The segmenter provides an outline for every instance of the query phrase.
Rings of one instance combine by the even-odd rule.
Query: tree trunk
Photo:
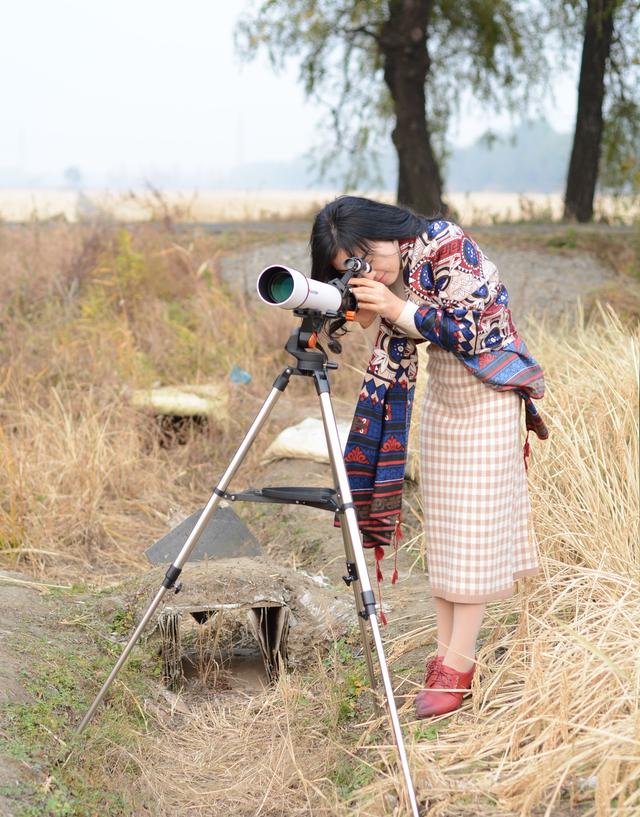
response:
[[[615,0],[587,0],[587,6],[578,94],[578,101],[576,123],[565,194],[564,220],[590,221],[593,216],[593,202],[598,174],[603,126],[602,108],[604,95],[604,77],[610,50],[613,31],[613,15]]]
[[[407,206],[420,213],[432,215],[439,211],[445,215],[448,209],[442,200],[442,182],[439,169],[431,145],[425,106],[425,83],[431,66],[427,48],[427,30],[433,7],[433,0],[389,0],[389,17],[380,31],[379,47],[384,59],[384,78],[393,101],[396,122],[392,135],[399,162],[397,199],[399,204]]]

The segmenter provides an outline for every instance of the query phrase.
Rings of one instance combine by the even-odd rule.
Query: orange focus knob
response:
[[[309,339],[307,347],[312,349],[315,348],[315,347],[317,343],[318,337],[317,333],[314,332]]]
[[[347,321],[351,321],[355,320],[356,316],[356,312],[354,311],[348,311],[345,313],[345,317]]]

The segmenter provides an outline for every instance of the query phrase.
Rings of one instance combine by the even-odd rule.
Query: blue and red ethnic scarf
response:
[[[418,365],[417,344],[428,340],[451,352],[477,377],[496,390],[515,389],[524,401],[527,436],[524,448],[524,462],[529,452],[528,433],[533,430],[540,439],[548,438],[548,430],[532,401],[544,396],[544,372],[531,355],[513,324],[506,287],[501,283],[496,267],[482,252],[473,239],[455,223],[440,220],[431,222],[423,234],[400,243],[406,299],[417,305],[414,316],[415,327],[425,340],[410,338],[386,319],[381,320],[378,334],[362,385],[344,454],[344,458],[365,548],[375,548],[378,587],[382,578],[379,561],[383,558],[385,545],[397,545],[400,535],[402,494],[410,424]],[[393,583],[397,580],[397,568],[394,564]],[[381,621],[387,622],[381,609]]]

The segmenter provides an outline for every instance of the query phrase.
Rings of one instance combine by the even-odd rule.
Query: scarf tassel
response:
[[[381,583],[383,579],[380,563],[384,556],[384,549],[379,545],[375,547],[374,553],[376,562],[376,576],[378,588],[379,604],[379,617],[382,624],[387,625],[388,622],[382,606],[382,600]]]
[[[523,460],[524,458],[525,471],[528,472],[527,458],[530,454],[530,447],[528,439],[530,430],[529,428],[527,431],[525,443],[523,449]]]
[[[394,568],[392,576],[391,583],[395,584],[398,580],[397,558],[398,552],[398,544],[402,539],[402,534],[400,516],[399,514],[395,524],[393,540],[394,538]]]
[[[383,580],[383,575],[380,563],[384,557],[384,548],[378,544],[374,549],[376,568],[376,578],[378,587],[379,607],[379,617],[382,624],[387,625],[388,621],[384,612],[382,604],[382,597],[381,584]],[[398,516],[396,520],[393,537],[394,547],[394,568],[392,576],[391,583],[394,584],[398,581],[397,556],[398,552],[398,542],[402,541],[402,536],[400,516]]]

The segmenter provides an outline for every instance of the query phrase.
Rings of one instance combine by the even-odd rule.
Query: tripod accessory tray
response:
[[[275,486],[235,493],[225,493],[224,498],[232,502],[241,501],[266,502],[270,503],[303,505],[317,508],[335,513],[342,509],[337,500],[337,490],[330,488],[295,486]]]

